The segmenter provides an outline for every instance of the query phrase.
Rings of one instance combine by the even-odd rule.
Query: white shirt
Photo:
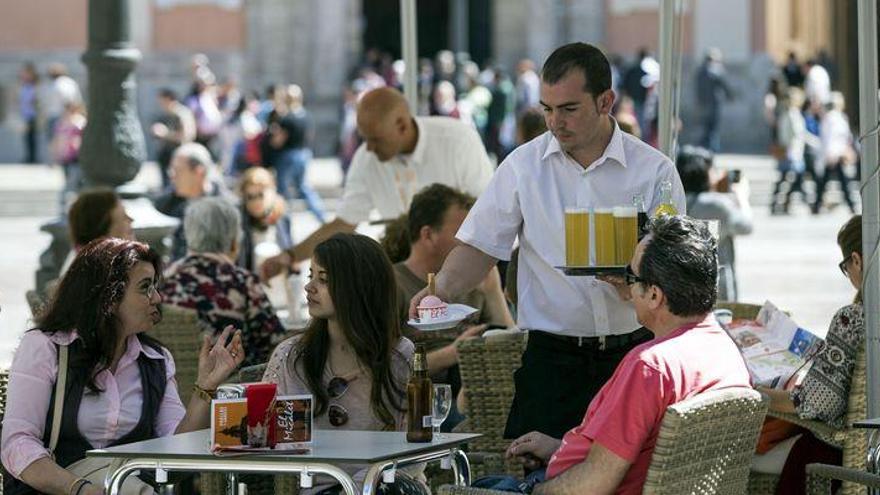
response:
[[[493,173],[493,167],[477,132],[470,126],[458,120],[446,117],[416,117],[415,121],[419,131],[418,141],[411,155],[400,155],[384,163],[362,143],[354,155],[337,215],[348,224],[355,224],[368,220],[372,209],[377,209],[382,219],[392,219],[408,212],[412,197],[426,186],[436,183],[440,183],[477,197],[486,187]]]
[[[829,74],[825,68],[815,63],[808,71],[805,77],[804,89],[806,94],[809,99],[818,101],[824,104],[830,101],[831,93],[831,83]]]
[[[69,103],[80,103],[82,99],[79,87],[75,80],[68,76],[62,75],[51,81],[45,97],[45,112],[50,117],[56,117],[61,115],[64,111],[65,105]]]
[[[846,117],[840,110],[829,110],[821,120],[820,131],[821,144],[824,160],[826,164],[833,164],[844,158],[851,149],[852,145],[852,137],[851,130]]]
[[[602,156],[585,169],[562,150],[557,141],[549,131],[514,150],[499,167],[485,192],[481,195],[457,234],[458,239],[496,258],[508,260],[515,240],[519,235],[518,294],[518,327],[525,329],[538,330],[573,336],[596,336],[628,333],[639,327],[632,304],[621,301],[613,287],[592,277],[570,277],[553,267],[565,265],[564,212],[565,207],[604,208],[631,204],[635,195],[642,194],[649,213],[659,204],[661,181],[670,180],[673,185],[673,203],[681,214],[685,214],[686,202],[681,182],[671,160],[638,139],[620,131],[615,121],[612,137]]]

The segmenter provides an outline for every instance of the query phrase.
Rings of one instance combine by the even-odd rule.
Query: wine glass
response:
[[[434,438],[444,438],[440,433],[440,427],[449,415],[452,403],[452,394],[451,385],[447,384],[435,384],[433,388],[432,407],[432,423],[434,430]]]

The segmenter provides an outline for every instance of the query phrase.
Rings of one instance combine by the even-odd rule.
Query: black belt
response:
[[[532,330],[529,331],[529,339],[536,339],[536,343],[542,341],[557,343],[555,344],[563,343],[570,346],[581,348],[590,348],[602,351],[612,351],[623,347],[632,345],[633,343],[646,340],[649,336],[650,332],[644,328],[640,328],[632,332],[626,334],[589,337],[566,336],[544,331]]]

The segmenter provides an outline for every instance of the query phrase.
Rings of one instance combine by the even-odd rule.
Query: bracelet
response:
[[[79,485],[74,495],[80,495],[81,492],[83,488],[87,485],[91,485],[93,483],[92,482],[87,480],[83,480],[83,482],[79,484]]]
[[[67,495],[76,495],[79,491],[79,487],[88,482],[85,478],[76,478],[70,485],[66,491]]]
[[[194,383],[193,389],[193,393],[197,395],[196,396],[205,401],[210,403],[215,397],[216,389],[211,390],[205,389]]]

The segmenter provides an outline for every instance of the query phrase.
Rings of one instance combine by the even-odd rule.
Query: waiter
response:
[[[685,209],[685,194],[671,159],[620,129],[610,114],[614,101],[609,61],[597,47],[583,43],[573,43],[557,48],[544,63],[541,76],[540,101],[549,131],[516,149],[503,161],[456,235],[462,244],[450,253],[436,279],[436,293],[444,301],[473,289],[499,260],[508,260],[515,241],[519,237],[518,281],[518,326],[530,332],[521,367],[515,374],[515,395],[504,436],[510,439],[535,430],[557,438],[580,423],[591,399],[611,375],[622,357],[633,347],[651,338],[650,332],[638,326],[633,306],[619,297],[616,285],[622,285],[622,279],[567,276],[554,267],[565,264],[564,211],[567,207],[600,208],[628,205],[640,194],[651,212],[660,202],[660,185],[667,180],[672,183],[672,201],[681,214]],[[411,299],[410,316],[415,316],[415,307],[427,291],[422,291]]]

